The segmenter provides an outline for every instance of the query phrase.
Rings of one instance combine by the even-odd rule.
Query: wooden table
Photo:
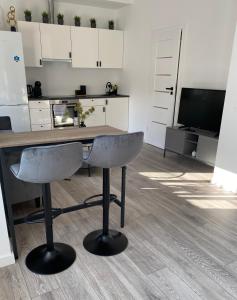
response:
[[[12,247],[15,258],[18,258],[18,254],[14,226],[14,221],[13,217],[11,201],[9,193],[10,188],[11,188],[6,175],[7,166],[6,161],[6,153],[10,151],[21,150],[27,147],[39,145],[46,145],[64,143],[76,141],[83,142],[92,141],[96,137],[102,135],[108,135],[121,134],[125,132],[115,128],[108,126],[97,126],[99,127],[81,128],[71,128],[59,130],[42,131],[34,132],[14,133],[10,132],[6,133],[0,133],[0,161],[1,175],[0,179],[5,209],[7,220],[8,229],[12,245]]]

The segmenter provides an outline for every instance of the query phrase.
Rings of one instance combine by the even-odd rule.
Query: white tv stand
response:
[[[218,138],[215,133],[207,131],[197,129],[189,131],[184,128],[174,127],[167,127],[166,134],[166,138],[164,152],[164,156],[165,158],[166,151],[170,151],[188,157],[201,161],[209,165],[213,166],[215,165],[216,155],[218,143]],[[196,155],[192,157],[192,153],[195,151]]]

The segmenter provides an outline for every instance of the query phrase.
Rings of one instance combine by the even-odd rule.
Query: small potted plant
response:
[[[45,10],[42,14],[42,19],[43,23],[49,23],[49,15]]]
[[[58,24],[60,25],[64,25],[64,15],[60,13],[57,15]]]
[[[110,30],[114,30],[114,21],[113,20],[109,20],[108,25],[108,26]]]
[[[74,18],[75,26],[80,26],[81,25],[80,22],[81,18],[79,16],[75,16]]]
[[[91,18],[90,20],[91,28],[96,28],[96,19],[95,18]]]
[[[30,10],[26,10],[24,11],[25,17],[25,21],[30,22],[31,22],[32,18],[32,15]]]
[[[86,127],[85,122],[86,118],[90,115],[95,111],[95,108],[93,106],[86,111],[84,111],[82,106],[80,102],[78,102],[74,109],[77,114],[79,127]]]

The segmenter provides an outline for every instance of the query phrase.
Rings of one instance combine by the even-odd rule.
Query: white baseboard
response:
[[[214,174],[212,179],[212,183],[222,188],[226,191],[237,193],[237,174],[226,170],[220,169],[222,168],[215,167]]]
[[[11,254],[4,256],[0,256],[0,268],[16,263],[15,262],[14,254],[12,252]]]

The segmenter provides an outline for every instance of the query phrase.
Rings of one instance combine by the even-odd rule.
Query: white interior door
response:
[[[42,56],[41,50],[40,31],[40,27],[39,23],[32,22],[18,21],[18,29],[22,34],[23,47],[25,66],[28,67],[42,67],[42,62],[41,64]]]
[[[82,27],[78,27],[72,26],[71,29],[72,51],[72,67],[77,68],[94,68],[98,67],[98,29]]]
[[[101,63],[101,68],[122,68],[123,66],[123,31],[114,30],[100,29],[99,30],[99,59]]]
[[[158,147],[164,149],[165,144],[166,126],[173,126],[173,120],[175,105],[178,75],[180,51],[181,50],[182,30],[180,29],[167,29],[154,32],[153,37],[153,82],[152,101],[150,111],[148,129],[148,142],[153,145]]]
[[[42,58],[45,60],[70,60],[71,54],[71,41],[70,26],[59,25],[53,24],[46,24],[40,23],[41,42],[42,48]]]

